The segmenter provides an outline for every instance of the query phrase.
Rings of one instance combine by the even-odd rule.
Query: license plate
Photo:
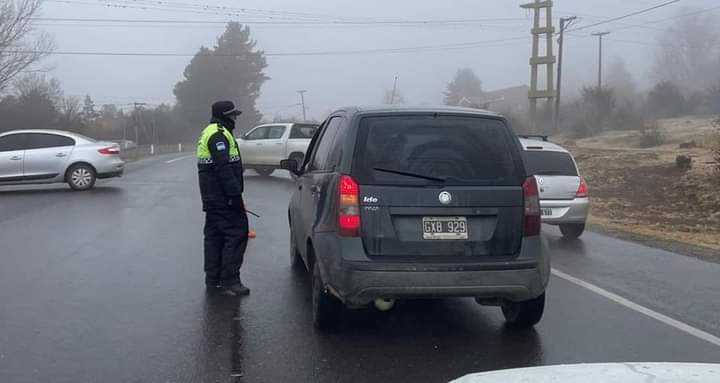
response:
[[[468,226],[466,217],[425,217],[422,219],[423,239],[428,240],[468,240]]]
[[[552,216],[553,214],[553,209],[545,208],[543,209],[541,209],[541,215],[544,216]]]

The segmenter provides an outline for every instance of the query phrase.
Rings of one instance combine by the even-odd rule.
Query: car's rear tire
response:
[[[257,174],[264,177],[270,176],[274,171],[274,169],[254,169]]]
[[[501,305],[502,311],[508,325],[519,328],[524,328],[531,327],[538,323],[542,318],[544,312],[545,300],[545,293],[536,298],[530,300],[519,302],[503,302]]]
[[[94,187],[97,179],[97,175],[95,169],[88,164],[80,163],[81,164],[76,164],[70,167],[67,172],[66,181],[74,191],[83,191],[91,189]]]
[[[558,226],[563,236],[564,237],[570,239],[576,239],[580,237],[583,233],[585,229],[585,223],[581,224],[562,224]]]
[[[313,319],[314,327],[320,330],[326,330],[331,328],[337,323],[341,307],[341,302],[326,289],[320,273],[318,261],[317,263],[317,259],[314,263],[312,275],[312,297]]]
[[[295,271],[304,271],[305,267],[304,263],[297,247],[292,232],[292,226],[290,229],[290,262],[291,268]]]

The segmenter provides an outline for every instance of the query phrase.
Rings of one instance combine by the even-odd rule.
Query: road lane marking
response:
[[[195,157],[192,155],[189,155],[180,157],[170,160],[166,161],[166,164],[170,164],[176,162],[193,157]]]
[[[618,295],[601,288],[595,285],[560,271],[556,269],[552,269],[552,274],[564,280],[591,291],[615,302],[625,307],[663,323],[697,338],[708,342],[720,347],[720,338],[682,322],[640,305]]]

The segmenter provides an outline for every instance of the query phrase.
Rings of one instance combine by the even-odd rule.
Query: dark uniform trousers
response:
[[[206,218],[204,230],[204,268],[206,275],[206,284],[221,284],[225,286],[231,286],[240,282],[240,269],[244,259],[244,255],[248,242],[248,234],[249,228],[248,219],[243,206],[231,206],[226,209],[210,209],[206,211]]]

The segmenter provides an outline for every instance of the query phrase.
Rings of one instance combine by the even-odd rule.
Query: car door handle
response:
[[[60,158],[65,157],[68,155],[64,153],[59,153],[55,155],[57,156],[56,157]]]
[[[312,185],[311,188],[312,195],[313,194],[319,194],[321,193],[321,189],[320,186],[316,185]]]
[[[277,146],[279,146],[283,144],[279,142],[274,144]]]
[[[256,146],[263,146],[263,144],[261,143],[256,143]]]
[[[22,157],[18,156],[14,156],[10,158],[10,160],[15,161],[23,160],[22,159]]]

